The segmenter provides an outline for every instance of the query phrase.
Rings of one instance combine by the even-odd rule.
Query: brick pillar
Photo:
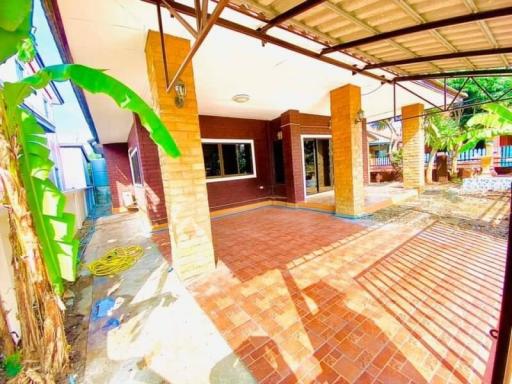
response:
[[[333,152],[335,202],[337,216],[355,218],[364,215],[364,182],[362,122],[355,122],[358,112],[361,108],[361,96],[360,87],[349,84],[331,91],[330,95],[331,105],[331,121]]]
[[[403,186],[406,188],[414,188],[422,191],[424,187],[425,170],[424,169],[424,153],[425,149],[424,138],[424,130],[422,126],[422,117],[418,117],[424,113],[424,105],[418,103],[402,107],[402,130],[403,152]]]
[[[188,65],[181,78],[187,90],[184,108],[176,108],[173,91],[167,94],[159,33],[149,30],[146,44],[146,56],[149,81],[155,107],[176,141],[182,155],[176,159],[170,158],[160,151],[160,160],[173,259],[173,264],[180,278],[186,279],[215,268],[215,263],[203,157],[201,143],[197,104],[192,64]],[[165,35],[168,68],[171,75],[175,72],[190,48],[190,41],[181,38]]]
[[[285,177],[287,201],[293,203],[300,202],[305,200],[304,180],[304,174],[302,158],[303,155],[302,150],[300,123],[299,117],[300,113],[296,110],[289,110],[281,115],[281,128],[283,135],[283,148],[285,172]]]
[[[367,131],[367,120],[363,118],[362,125],[362,131],[363,165],[363,177],[364,185],[368,185],[370,181],[369,160],[369,149]]]

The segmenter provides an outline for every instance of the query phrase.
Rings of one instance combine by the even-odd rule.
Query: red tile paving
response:
[[[219,262],[218,269],[189,285],[196,299],[257,380],[262,383],[480,383],[484,374],[491,344],[488,331],[497,324],[506,241],[433,221],[428,215],[415,212],[406,213],[400,220],[367,228],[323,213],[275,208],[263,208],[248,212],[213,220],[214,245]]]

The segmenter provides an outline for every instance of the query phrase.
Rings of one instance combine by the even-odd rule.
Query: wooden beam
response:
[[[310,9],[324,2],[326,0],[307,0],[305,1],[277,16],[270,20],[267,24],[257,30],[261,32],[265,32],[269,29],[285,21],[305,12]]]
[[[449,26],[482,20],[512,15],[512,6],[503,8],[480,12],[434,21],[386,32],[340,44],[322,50],[322,54],[325,54],[359,46],[409,34],[441,28]]]
[[[223,10],[227,4],[229,0],[219,0],[212,14],[208,19],[206,25],[202,26],[200,31],[195,41],[190,50],[171,81],[167,86],[167,92],[169,92],[175,84],[187,66],[190,62],[197,51],[200,47],[211,29],[215,24],[219,18]]]
[[[196,30],[182,17],[180,13],[175,10],[166,0],[162,0],[162,2],[172,15],[194,38],[197,38],[198,34]]]
[[[200,0],[194,0],[194,5],[196,13],[196,19],[197,31],[199,31],[202,29],[201,20],[202,22],[201,5]]]
[[[380,68],[403,65],[413,64],[417,63],[457,58],[473,57],[478,56],[493,55],[509,53],[512,53],[512,47],[508,47],[504,48],[496,48],[490,49],[469,51],[463,52],[458,52],[412,58],[408,59],[398,60],[366,65],[364,68],[366,70],[371,69]]]

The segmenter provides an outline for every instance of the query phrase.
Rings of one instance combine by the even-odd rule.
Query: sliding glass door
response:
[[[303,144],[304,152],[304,164],[306,192],[306,195],[310,195],[331,190],[333,189],[332,174],[332,148],[331,139],[325,138],[304,138]]]

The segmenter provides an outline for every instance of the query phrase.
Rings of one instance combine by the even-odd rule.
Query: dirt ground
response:
[[[452,184],[439,184],[428,186],[419,198],[409,200],[379,211],[374,214],[371,219],[382,222],[402,216],[408,211],[414,211],[428,213],[440,222],[451,224],[463,229],[470,229],[506,239],[508,235],[510,207],[510,193],[493,193],[469,195],[458,195],[458,186]]]

